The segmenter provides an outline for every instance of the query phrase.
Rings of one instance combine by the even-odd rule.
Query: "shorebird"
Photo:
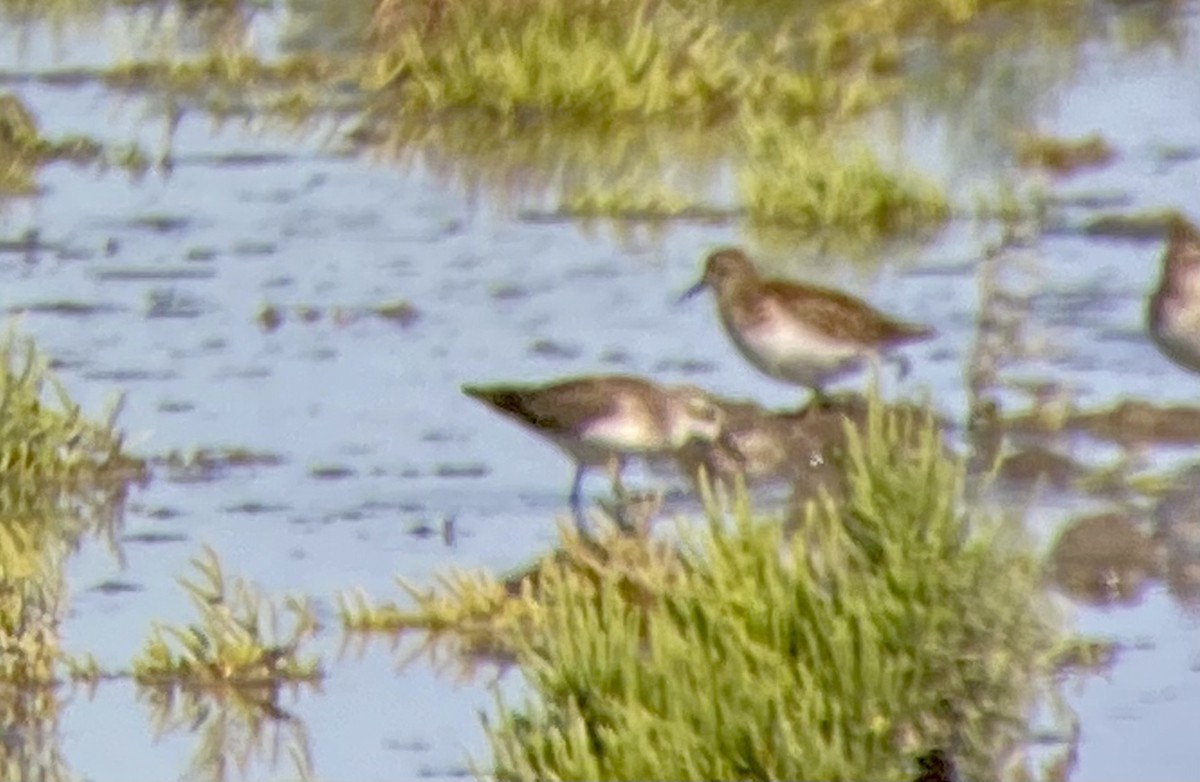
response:
[[[1162,258],[1162,270],[1159,284],[1150,297],[1147,310],[1148,330],[1154,342],[1165,355],[1179,366],[1194,372],[1200,372],[1200,230],[1178,213],[1172,219],[1168,227],[1166,248]]]
[[[895,320],[853,296],[824,287],[762,277],[742,249],[724,248],[708,255],[702,278],[679,298],[680,303],[711,287],[715,294],[719,316],[727,334],[742,355],[760,372],[783,382],[809,387],[819,402],[828,401],[823,388],[829,382],[862,368],[865,363],[891,357],[888,353],[899,346],[934,336],[932,328]],[[900,357],[901,374],[907,374],[907,363]]]
[[[590,467],[603,466],[610,470],[615,491],[621,492],[620,476],[628,457],[636,455],[654,456],[672,453],[693,440],[717,440],[721,435],[723,412],[703,391],[692,386],[660,386],[645,379],[621,375],[579,377],[546,384],[464,385],[461,391],[512,418],[561,448],[576,464],[569,500],[579,529],[586,535],[581,503],[583,478]]]

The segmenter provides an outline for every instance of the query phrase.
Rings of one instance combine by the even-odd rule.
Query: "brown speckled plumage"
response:
[[[867,358],[881,355],[897,347],[934,336],[934,329],[892,318],[851,295],[825,287],[762,277],[744,252],[736,248],[724,248],[711,253],[706,260],[702,279],[684,295],[684,299],[707,287],[713,289],[722,326],[742,355],[764,374],[786,382],[812,387],[819,395],[825,382],[860,368]]]
[[[720,436],[723,412],[699,389],[689,386],[661,386],[642,378],[623,375],[606,375],[574,378],[545,384],[464,385],[463,393],[482,401],[557,445],[577,464],[570,500],[580,521],[580,491],[584,472],[590,467],[605,466],[611,470],[617,486],[626,456],[668,454],[695,439],[712,441]]]

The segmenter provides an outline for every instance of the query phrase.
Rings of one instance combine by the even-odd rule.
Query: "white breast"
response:
[[[770,316],[762,325],[739,334],[731,332],[735,343],[747,359],[765,374],[794,383],[813,386],[824,383],[836,376],[857,368],[867,352],[857,345],[832,338],[816,330],[776,309],[772,309]]]
[[[585,426],[580,433],[580,440],[590,448],[611,453],[643,452],[657,450],[663,447],[661,430],[647,417],[646,412],[636,400],[619,399],[616,408],[612,414],[603,418],[596,419]]]

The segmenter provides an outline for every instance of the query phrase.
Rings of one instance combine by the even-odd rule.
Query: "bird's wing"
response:
[[[808,324],[835,339],[865,341],[883,344],[895,344],[927,338],[935,333],[931,328],[894,319],[878,311],[865,302],[838,290],[786,281],[775,280],[764,283],[764,289],[775,305],[794,317]]]
[[[617,413],[622,393],[636,388],[642,394],[644,384],[633,379],[616,376],[602,376],[576,379],[542,386],[515,385],[465,386],[464,392],[489,404],[499,410],[522,420],[535,429],[551,433],[556,432],[579,434],[589,423]]]

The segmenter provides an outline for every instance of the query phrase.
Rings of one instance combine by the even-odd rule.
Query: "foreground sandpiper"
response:
[[[1164,354],[1179,366],[1194,372],[1200,372],[1200,231],[1181,215],[1175,215],[1168,226],[1167,243],[1162,260],[1161,280],[1150,298],[1147,310],[1148,330],[1155,343]]]
[[[691,386],[660,386],[642,378],[620,375],[582,377],[546,384],[463,385],[462,392],[511,417],[556,445],[575,461],[576,469],[569,499],[581,532],[585,532],[581,501],[582,484],[587,468],[601,466],[611,470],[615,488],[620,491],[620,474],[629,456],[670,454],[695,439],[712,441],[720,438],[723,412],[702,390]]]
[[[746,254],[738,248],[722,248],[708,255],[702,279],[679,298],[680,303],[710,287],[715,293],[719,315],[726,332],[743,356],[760,371],[773,378],[812,389],[818,401],[826,401],[824,386],[833,380],[862,368],[868,362],[887,358],[890,351],[905,344],[929,338],[936,333],[930,328],[895,320],[848,294],[817,286],[761,277]]]

